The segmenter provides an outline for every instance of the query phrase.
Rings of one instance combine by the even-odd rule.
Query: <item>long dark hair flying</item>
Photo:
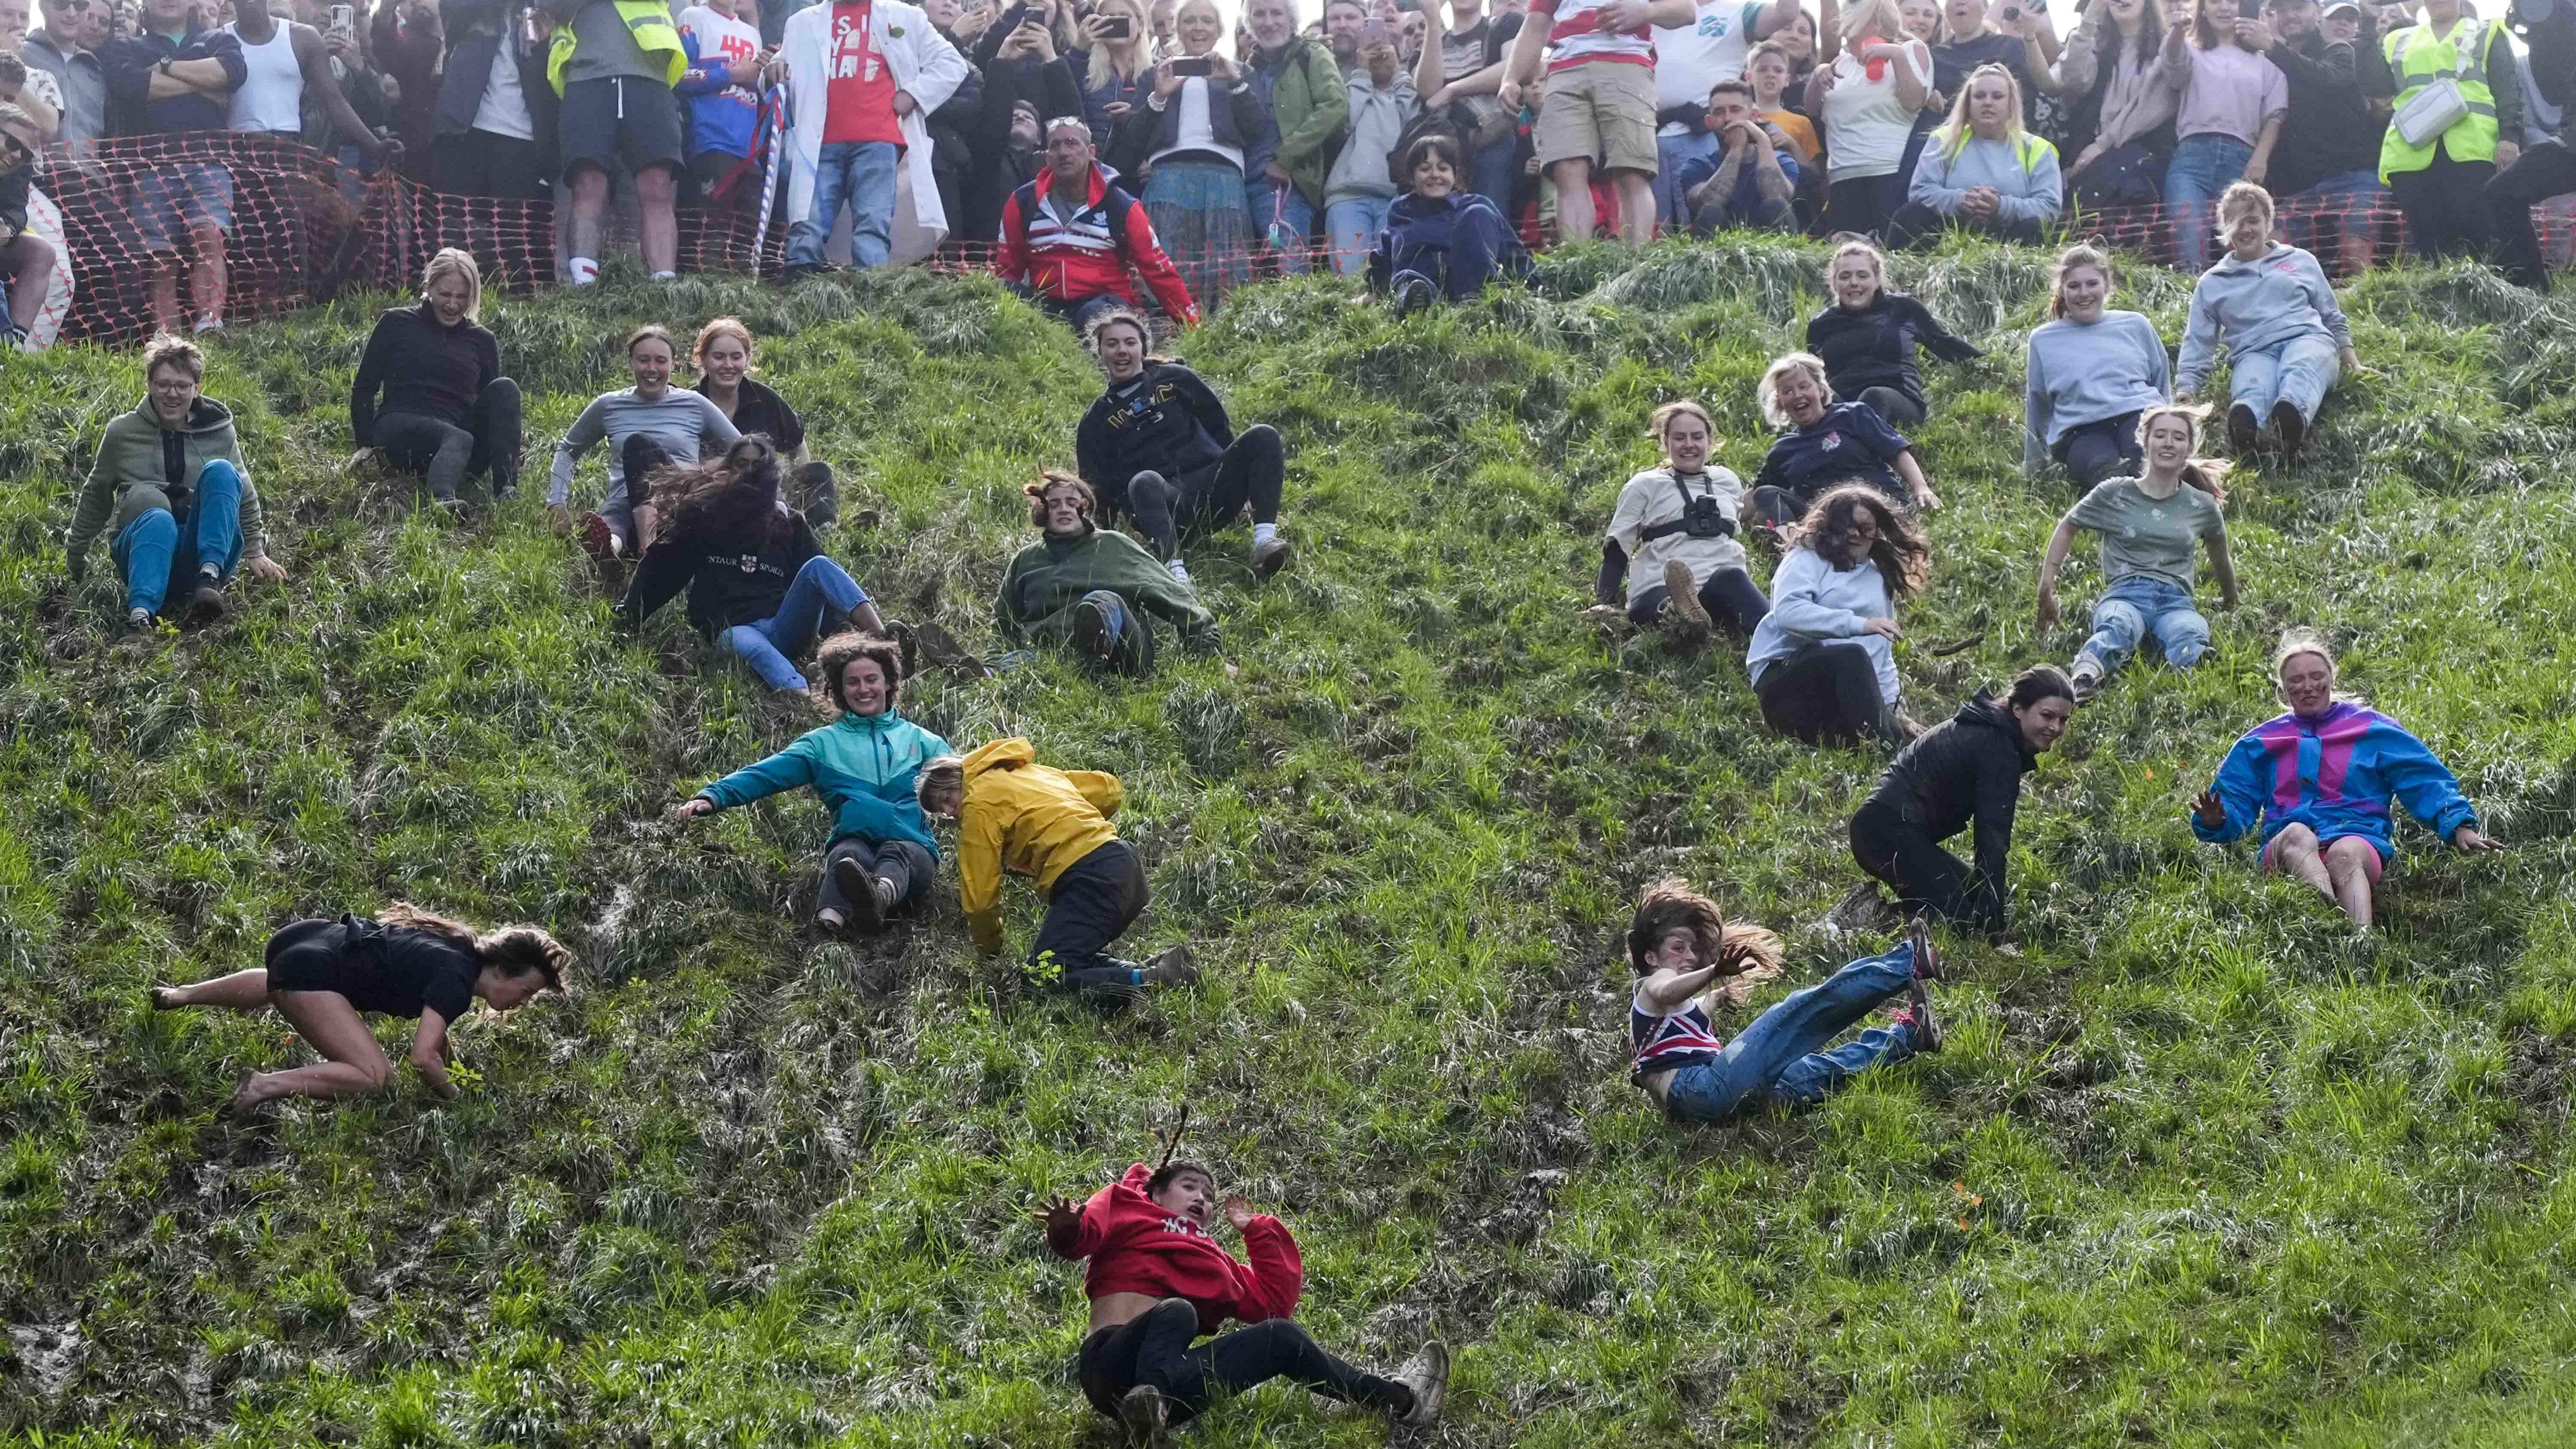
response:
[[[1929,545],[1910,518],[1890,502],[1879,489],[1863,483],[1846,483],[1823,494],[1809,508],[1795,528],[1791,546],[1806,548],[1834,561],[1847,557],[1849,536],[1855,515],[1863,509],[1871,513],[1879,533],[1869,555],[1880,570],[1892,599],[1900,599],[1922,588],[1928,579]]]
[[[776,450],[765,434],[754,433],[737,440],[720,457],[658,470],[651,480],[652,503],[670,523],[674,536],[687,537],[715,545],[749,551],[766,544],[793,527],[793,515],[780,507],[782,475]]]
[[[422,909],[406,901],[394,901],[378,911],[375,918],[380,927],[415,931],[441,938],[475,955],[480,961],[514,977],[534,973],[542,979],[544,989],[561,994],[567,992],[566,979],[573,962],[572,953],[544,929],[530,925],[506,925],[485,933],[457,920]]]

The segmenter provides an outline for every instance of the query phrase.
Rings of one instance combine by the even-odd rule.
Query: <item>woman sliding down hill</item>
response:
[[[2190,669],[2210,644],[2210,625],[2194,605],[2195,549],[2205,541],[2221,593],[2220,608],[2233,608],[2238,593],[2222,508],[2225,464],[2192,457],[2205,409],[2160,403],[2145,410],[2138,430],[2145,457],[2141,476],[2110,477],[2092,488],[2059,522],[2044,555],[2038,583],[2037,626],[2044,632],[2058,622],[2055,583],[2079,528],[2101,534],[2101,573],[2107,586],[2092,610],[2093,633],[2073,663],[2071,680],[2078,702],[2087,701],[2148,636],[2155,639],[2170,668]]]
[[[621,623],[634,630],[685,587],[688,617],[701,634],[744,660],[771,691],[804,696],[810,684],[793,661],[817,640],[852,628],[875,636],[887,628],[862,587],[824,551],[804,516],[788,509],[782,497],[780,459],[766,437],[756,434],[733,443],[720,459],[661,471],[654,485],[655,506],[667,520],[636,570],[617,612]]]
[[[517,492],[522,448],[522,400],[516,382],[501,373],[496,339],[479,322],[481,281],[478,265],[470,253],[449,247],[438,252],[424,268],[421,304],[383,313],[373,329],[353,382],[350,411],[354,440],[360,449],[372,449],[390,466],[423,476],[434,500],[450,509],[459,505],[459,484],[489,470],[494,501],[505,501]]]
[[[1596,593],[1603,604],[1618,605],[1624,592],[1628,619],[1642,628],[1661,621],[1689,641],[1705,640],[1715,618],[1723,618],[1741,636],[1750,636],[1771,606],[1747,569],[1740,524],[1745,487],[1731,470],[1707,466],[1714,429],[1707,410],[1694,399],[1665,404],[1652,415],[1650,431],[1664,449],[1664,466],[1634,475],[1623,488],[1605,536]]]
[[[2004,926],[2008,893],[2006,870],[2021,780],[2063,733],[2074,707],[2073,687],[2056,669],[2042,665],[2023,671],[2000,702],[1982,688],[1953,718],[1925,732],[1899,754],[1850,824],[1851,852],[1864,871],[1894,888],[1905,912],[1929,911],[1951,921],[2000,933]],[[1975,868],[1960,861],[1939,844],[1973,823]]]
[[[604,440],[609,445],[607,494],[598,510],[580,516],[581,545],[596,558],[635,557],[656,537],[658,520],[649,498],[654,474],[668,465],[697,463],[705,440],[730,447],[742,434],[718,406],[701,394],[669,386],[676,348],[666,328],[649,323],[630,332],[624,349],[634,386],[595,397],[565,434],[554,455],[547,499],[559,532],[570,533],[576,524],[569,505],[571,480],[579,457]]]
[[[1003,872],[1027,875],[1049,905],[1027,960],[1028,977],[1039,987],[1121,998],[1146,985],[1188,986],[1199,972],[1187,946],[1174,946],[1142,967],[1106,954],[1150,902],[1147,878],[1135,852],[1108,823],[1124,800],[1118,778],[1102,772],[1057,770],[1038,764],[1029,740],[1013,737],[990,742],[963,758],[945,755],[923,766],[916,791],[925,814],[957,823],[960,900],[974,944],[989,957],[1004,946],[998,896]]]
[[[2229,752],[2212,787],[2194,800],[2192,828],[2204,842],[2229,843],[2261,824],[2261,869],[2292,875],[2333,899],[2358,928],[2373,924],[2375,886],[2394,853],[2391,806],[2393,800],[2463,854],[2501,851],[2502,844],[2477,830],[2477,814],[2448,769],[2420,740],[2383,714],[2335,696],[2336,662],[2325,641],[2306,629],[2285,632],[2273,658],[2278,691],[2291,710],[2244,735]]]
[[[424,1081],[442,1098],[457,1095],[446,1069],[454,1055],[448,1029],[478,999],[505,1013],[541,991],[563,992],[572,954],[550,935],[534,926],[514,925],[483,932],[398,901],[372,920],[351,916],[296,921],[275,933],[266,945],[266,965],[181,987],[155,987],[149,997],[155,1010],[202,1006],[244,1011],[273,1007],[327,1062],[279,1072],[244,1074],[231,1101],[235,1111],[281,1096],[340,1097],[381,1089],[392,1081],[393,1069],[362,1016],[369,1012],[419,1019],[409,1057]]]
[[[1146,616],[1156,614],[1178,630],[1186,647],[1204,651],[1217,647],[1217,624],[1188,581],[1169,572],[1128,535],[1094,525],[1095,495],[1090,485],[1074,475],[1051,471],[1023,490],[1031,501],[1031,522],[1043,532],[1041,540],[1020,550],[1007,569],[996,599],[997,624],[1004,637],[1058,644],[1070,641],[1099,666],[1130,674],[1150,673],[1155,657],[1154,632]]]
[[[891,640],[844,633],[824,643],[817,660],[832,702],[843,712],[836,722],[810,731],[776,754],[727,775],[675,808],[674,817],[685,821],[807,786],[835,813],[818,898],[817,920],[826,930],[879,928],[892,911],[927,894],[937,868],[937,842],[922,814],[916,791],[922,767],[951,752],[946,740],[900,717],[895,704],[904,677],[900,648]]]
[[[2230,249],[2196,284],[2176,367],[2175,401],[2189,402],[2209,383],[2221,346],[2229,353],[2232,399],[2226,419],[2229,441],[2240,458],[2251,453],[2268,427],[2287,460],[2296,462],[2327,391],[2361,368],[2349,325],[2316,259],[2305,250],[2273,241],[2274,207],[2268,191],[2240,181],[2227,188],[2217,210]]]
[[[1221,1201],[1212,1172],[1191,1162],[1169,1162],[1158,1171],[1139,1163],[1081,1205],[1051,1194],[1037,1216],[1051,1250],[1065,1259],[1090,1259],[1085,1281],[1091,1316],[1078,1358],[1079,1383],[1092,1407],[1121,1424],[1134,1444],[1162,1449],[1168,1429],[1191,1421],[1219,1392],[1234,1393],[1283,1376],[1328,1397],[1377,1409],[1401,1425],[1429,1426],[1439,1419],[1450,1369],[1447,1348],[1431,1340],[1390,1379],[1363,1371],[1322,1348],[1292,1317],[1302,1290],[1302,1261],[1295,1238],[1276,1216],[1254,1213],[1240,1196],[1222,1198],[1223,1215],[1242,1237],[1250,1262],[1238,1261],[1217,1242],[1209,1227]],[[1249,1325],[1232,1333],[1217,1332],[1230,1317]],[[1193,1347],[1201,1334],[1217,1335]]]
[[[1284,445],[1276,429],[1260,423],[1236,432],[1220,399],[1186,366],[1148,356],[1145,323],[1133,312],[1114,308],[1091,322],[1086,339],[1103,369],[1108,385],[1077,426],[1077,468],[1095,491],[1105,525],[1131,512],[1174,577],[1186,582],[1189,576],[1181,557],[1181,536],[1225,527],[1248,508],[1254,523],[1250,567],[1264,579],[1286,563],[1290,547],[1278,536],[1277,522],[1284,486]]]
[[[1802,351],[1774,360],[1758,387],[1757,400],[1767,423],[1781,429],[1752,485],[1751,511],[1759,522],[1781,529],[1795,522],[1825,493],[1846,482],[1864,483],[1911,511],[1928,511],[1940,505],[1908,441],[1870,406],[1858,401],[1835,401],[1822,360]]]
[[[1938,962],[1921,921],[1893,952],[1848,963],[1822,984],[1792,993],[1728,1041],[1716,1035],[1709,1007],[1741,1005],[1754,983],[1780,974],[1779,938],[1758,926],[1726,924],[1715,904],[1675,879],[1650,885],[1640,898],[1626,942],[1638,981],[1631,1010],[1632,1078],[1672,1119],[1716,1121],[1770,1105],[1813,1106],[1862,1069],[1940,1050],[1940,1035],[1923,982],[1939,977]],[[1827,1044],[1880,1005],[1900,995],[1908,1002],[1888,1022],[1837,1048]]]
[[[1899,711],[1899,681],[1891,645],[1902,633],[1894,617],[1896,601],[1922,587],[1928,570],[1928,546],[1910,523],[1876,488],[1851,483],[1819,498],[1790,534],[1790,544],[1773,576],[1772,607],[1753,631],[1746,662],[1765,721],[1772,729],[1814,744],[1866,738],[1897,744],[1920,730]]]

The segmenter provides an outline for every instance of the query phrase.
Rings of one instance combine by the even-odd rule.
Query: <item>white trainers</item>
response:
[[[1411,1409],[1396,1420],[1399,1424],[1420,1427],[1434,1425],[1441,1416],[1451,1369],[1450,1354],[1444,1343],[1436,1339],[1427,1342],[1396,1372],[1395,1379],[1412,1390],[1415,1399]]]

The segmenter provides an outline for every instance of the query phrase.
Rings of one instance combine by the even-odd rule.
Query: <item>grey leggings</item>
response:
[[[523,440],[521,395],[516,383],[507,377],[494,380],[477,398],[463,427],[415,413],[391,412],[380,414],[374,422],[374,444],[392,467],[424,474],[433,497],[453,501],[463,480],[490,469],[495,499],[506,498],[516,491]]]

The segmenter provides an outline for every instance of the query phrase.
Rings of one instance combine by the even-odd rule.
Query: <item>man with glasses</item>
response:
[[[49,74],[62,99],[56,139],[69,144],[76,156],[85,154],[90,144],[107,133],[107,85],[98,52],[108,39],[110,17],[106,0],[41,0],[43,27],[28,34],[19,53],[31,72]]]
[[[1196,323],[1200,315],[1180,274],[1158,241],[1146,209],[1097,166],[1089,126],[1080,116],[1061,116],[1045,125],[1045,169],[1014,191],[1004,207],[993,271],[1006,283],[1039,301],[1051,314],[1068,319],[1081,335],[1094,317],[1112,308],[1139,306],[1130,278],[1130,268],[1143,275],[1162,309],[1178,324]]]

